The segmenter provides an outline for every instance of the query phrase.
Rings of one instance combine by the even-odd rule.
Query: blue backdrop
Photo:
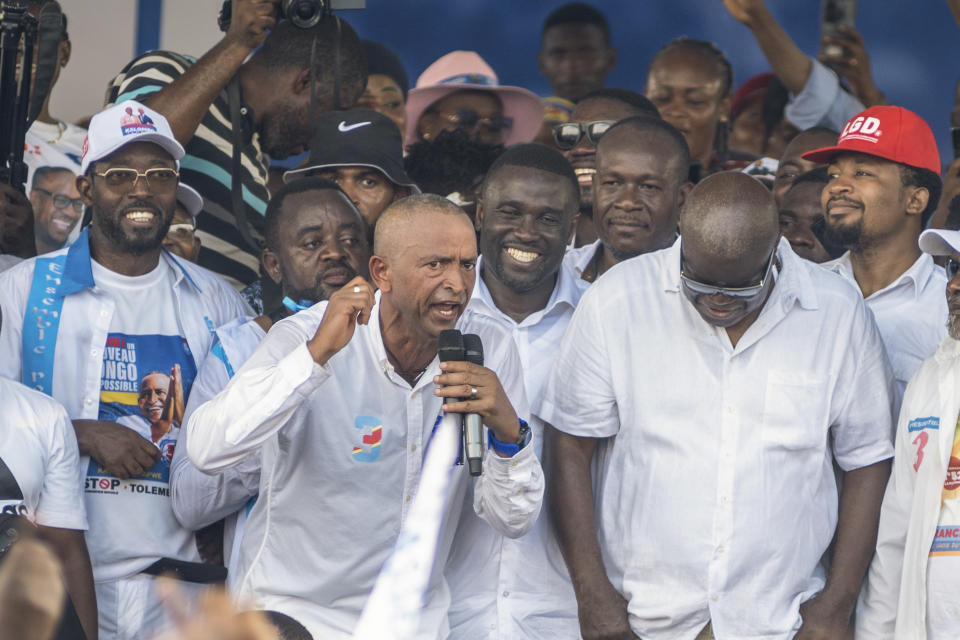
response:
[[[367,0],[367,10],[341,12],[363,37],[378,40],[394,49],[403,60],[413,86],[418,75],[436,58],[454,49],[475,50],[489,62],[504,83],[527,87],[541,95],[549,94],[549,86],[537,71],[536,54],[539,48],[539,30],[546,15],[564,1],[485,2],[478,0]],[[870,54],[875,81],[891,102],[914,110],[927,120],[937,137],[944,165],[953,157],[949,136],[949,114],[953,106],[953,90],[960,71],[960,32],[944,0],[861,0],[857,23]],[[611,25],[613,42],[619,51],[619,62],[607,85],[642,90],[647,66],[656,49],[680,34],[710,40],[724,50],[734,66],[736,85],[752,75],[769,69],[750,32],[729,15],[720,0],[662,0],[658,2],[635,0],[596,0],[592,3],[606,14]],[[805,53],[816,53],[819,39],[819,0],[768,1],[772,12]]]

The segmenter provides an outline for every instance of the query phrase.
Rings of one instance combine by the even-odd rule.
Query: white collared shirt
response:
[[[287,613],[305,625],[317,639],[349,639],[377,575],[393,547],[419,481],[424,451],[441,411],[441,398],[434,395],[433,377],[439,373],[439,360],[434,359],[412,389],[390,366],[380,332],[379,293],[368,324],[358,326],[350,342],[321,368],[314,362],[306,346],[323,317],[328,303],[322,302],[274,325],[259,347],[218,397],[196,409],[187,422],[187,452],[198,469],[213,473],[237,464],[259,449],[262,461],[260,496],[250,514],[241,546],[235,593],[241,598],[253,598],[258,606]],[[509,459],[486,453],[482,474],[475,482],[474,510],[505,535],[520,536],[534,526],[544,490],[542,471],[531,446]],[[450,593],[440,572],[449,554],[469,477],[465,467],[454,469],[454,482],[419,638],[445,638]],[[519,416],[529,415],[519,358],[512,339],[493,323],[475,316],[460,320],[459,330],[482,336],[486,366],[495,372]]]
[[[892,376],[873,319],[857,293],[835,275],[797,257],[784,239],[777,250],[783,267],[760,314],[733,348],[725,331],[706,323],[680,289],[680,244],[618,264],[585,293],[568,329],[538,414],[556,428],[576,436],[600,438],[592,474],[601,549],[611,584],[627,598],[630,625],[642,638],[692,640],[709,620],[718,638],[790,639],[800,626],[799,605],[823,587],[826,572],[820,562],[834,534],[838,516],[838,497],[833,461],[847,471],[874,464],[892,456]]]
[[[888,286],[866,298],[866,302],[874,316],[885,346],[898,387],[897,407],[909,380],[919,368],[923,361],[934,353],[938,345],[947,335],[948,312],[945,291],[947,280],[943,269],[935,264],[931,256],[924,252],[908,270]],[[839,274],[860,290],[854,276],[849,250],[842,257],[821,265]]]
[[[578,248],[567,249],[563,261],[563,265],[576,275],[576,282],[581,291],[585,291],[592,283],[582,279],[582,275],[596,255],[598,251],[602,251],[602,241],[598,239],[592,243]]]
[[[451,636],[460,640],[510,640],[521,638],[532,640],[564,640],[580,638],[577,605],[569,575],[549,520],[547,509],[542,509],[534,529],[521,538],[511,539],[504,537],[466,508],[462,515],[446,571],[452,599],[450,614]],[[518,323],[498,309],[483,279],[479,277],[464,318],[481,317],[497,324],[512,335],[520,355],[526,392],[532,406],[536,405],[551,371],[564,333],[582,294],[577,275],[562,264],[556,285],[546,306]],[[529,421],[537,457],[542,458],[543,422],[534,414]],[[477,263],[477,271],[482,275],[483,257]]]
[[[86,530],[87,522],[83,500],[84,469],[80,465],[75,433],[66,412],[58,402],[17,382],[0,377],[0,512],[22,515],[39,525],[64,529]]]

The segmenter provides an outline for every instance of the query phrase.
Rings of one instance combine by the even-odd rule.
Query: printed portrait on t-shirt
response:
[[[131,429],[154,444],[162,452],[159,461],[140,478],[130,479],[136,483],[151,482],[166,485],[169,480],[169,469],[179,434],[187,398],[196,374],[195,364],[185,340],[180,335],[131,335],[110,333],[104,350],[101,380],[99,419],[115,422]],[[112,477],[92,459],[88,471],[88,476]]]

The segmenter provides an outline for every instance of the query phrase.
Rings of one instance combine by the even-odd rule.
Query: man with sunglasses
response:
[[[690,192],[680,218],[681,238],[669,248],[620,264],[585,293],[566,333],[537,414],[552,425],[545,442],[551,510],[578,600],[582,638],[704,639],[733,637],[814,639],[846,637],[854,602],[873,550],[879,509],[893,451],[891,437],[893,380],[877,328],[863,301],[841,278],[797,257],[779,234],[778,213],[772,195],[759,181],[740,173],[720,173],[703,180]],[[821,561],[837,533],[830,569]],[[843,471],[839,501],[834,463]]]
[[[803,159],[828,165],[829,182],[821,193],[827,241],[848,249],[846,254],[826,265],[859,289],[876,319],[898,384],[898,396],[902,395],[908,381],[945,336],[946,305],[942,293],[946,282],[943,273],[918,246],[918,238],[937,206],[942,189],[939,154],[934,136],[928,124],[915,114],[899,106],[877,106],[863,111],[848,122],[841,132],[837,144],[803,153]]]
[[[41,255],[59,249],[65,245],[71,233],[81,219],[84,209],[84,204],[76,187],[76,177],[71,169],[59,167],[40,167],[34,171],[31,189],[29,196],[34,213],[34,229],[37,254]]]
[[[565,261],[579,276],[581,286],[585,288],[616,264],[639,255],[669,247],[676,238],[678,213],[692,185],[688,180],[690,157],[686,141],[680,132],[661,119],[644,115],[631,117],[614,124],[597,144],[596,168],[592,176],[593,214],[593,227],[599,238],[592,244],[568,252]]]
[[[592,178],[595,171],[596,146],[601,136],[617,121],[637,115],[648,115],[659,117],[656,107],[646,98],[639,93],[622,89],[598,89],[584,96],[573,110],[569,122],[555,126],[552,131],[554,142],[574,168],[580,188],[580,213],[575,231],[574,246],[580,247],[596,242],[597,236],[592,224],[593,206]]]
[[[897,638],[955,639],[960,621],[956,595],[960,586],[960,472],[960,430],[957,418],[960,408],[960,359],[960,230],[924,230],[918,243],[927,256],[947,257],[945,298],[948,308],[948,338],[941,342],[934,355],[926,359],[906,388],[897,428],[894,466],[882,507],[876,552],[857,610],[857,638],[867,640]]]
[[[177,416],[177,406],[187,401],[196,373],[212,343],[212,329],[250,311],[238,294],[216,275],[161,250],[173,214],[177,195],[179,160],[185,154],[162,115],[129,100],[96,115],[91,121],[76,187],[93,220],[69,248],[25,261],[0,275],[0,305],[4,320],[0,334],[0,374],[53,396],[65,406],[75,428],[84,475],[84,500],[89,522],[87,538],[96,585],[101,640],[150,638],[166,624],[166,614],[154,590],[154,576],[174,569],[183,580],[199,584],[223,578],[201,564],[193,532],[182,527],[172,512],[169,483],[170,462],[176,443],[171,432],[158,444],[123,423],[142,413],[139,404],[140,381],[152,372],[178,371],[182,399],[167,396],[162,415]],[[143,109],[147,118],[123,123],[126,108]],[[200,585],[183,586],[192,596]]]

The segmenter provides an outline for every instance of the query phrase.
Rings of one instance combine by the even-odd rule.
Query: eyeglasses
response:
[[[760,294],[769,278],[775,261],[776,249],[771,254],[767,267],[758,284],[742,287],[725,287],[704,283],[691,278],[684,273],[684,261],[681,253],[681,268],[680,277],[685,287],[695,294],[708,296],[719,295],[733,298],[748,299]]]
[[[35,187],[31,190],[39,192],[51,197],[55,208],[59,210],[63,210],[71,205],[75,213],[83,213],[84,205],[82,198],[71,198],[64,194],[55,194],[45,189]]]
[[[554,126],[552,130],[553,139],[559,149],[566,150],[574,148],[580,141],[585,134],[589,142],[595,146],[606,131],[616,123],[611,120],[602,120],[585,123],[565,123]]]
[[[492,134],[495,134],[512,129],[513,123],[513,118],[507,117],[481,117],[475,110],[469,109],[460,109],[455,112],[451,113],[436,111],[431,112],[442,117],[458,128],[465,129],[472,129],[478,127]]]
[[[957,274],[960,270],[960,261],[955,260],[951,258],[948,258],[945,264],[946,273],[948,280],[952,280]]]
[[[194,225],[190,223],[177,223],[175,224],[171,224],[168,229],[167,236],[173,239],[177,239],[186,240],[192,238],[196,229]]]
[[[179,172],[169,168],[152,168],[142,172],[129,168],[110,168],[103,172],[98,172],[94,175],[103,177],[108,186],[133,188],[140,177],[144,177],[152,188],[168,188],[173,187],[177,184],[179,177]]]

